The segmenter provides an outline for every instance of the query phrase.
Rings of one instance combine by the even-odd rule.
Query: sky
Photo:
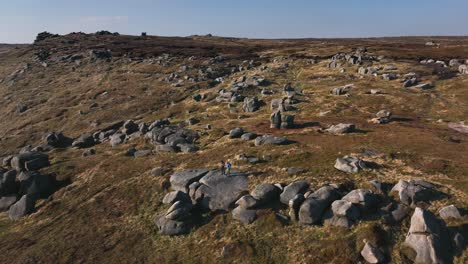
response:
[[[31,43],[39,32],[46,31],[59,34],[82,31],[88,33],[104,30],[125,34],[138,35],[142,32],[146,32],[150,35],[171,36],[182,36],[211,34],[221,36],[256,38],[321,38],[354,37],[411,36],[431,36],[448,35],[453,36],[468,35],[468,0],[280,0],[131,0],[0,0],[0,43]]]

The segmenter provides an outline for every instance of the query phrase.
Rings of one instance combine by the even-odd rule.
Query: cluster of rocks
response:
[[[368,55],[367,53],[367,49],[365,48],[359,48],[353,53],[348,53],[350,54],[343,53],[339,53],[332,56],[331,60],[328,64],[328,68],[340,68],[346,64],[355,65],[360,65],[366,62],[367,63],[371,63],[371,62],[380,60],[382,58],[377,58],[373,56]]]
[[[196,169],[174,173],[170,178],[171,187],[174,191],[167,194],[164,198],[162,203],[172,204],[166,213],[158,216],[155,221],[160,233],[166,235],[178,235],[186,233],[196,224],[190,216],[202,213],[207,211],[214,212],[227,212],[248,188],[248,182],[247,175],[241,172],[236,171],[232,171],[229,176],[223,174],[217,170]]]
[[[349,84],[341,87],[336,87],[330,90],[330,94],[335,95],[348,95],[349,90],[354,86],[353,84]]]
[[[289,129],[294,127],[294,120],[295,116],[293,115],[287,115],[282,111],[281,106],[280,108],[273,112],[270,116],[270,126],[271,128],[284,129]]]
[[[391,112],[387,110],[382,110],[378,112],[377,112],[375,116],[377,117],[371,119],[370,121],[373,123],[378,124],[386,124],[390,122],[391,122],[392,112]]]
[[[229,90],[221,89],[216,99],[217,102],[240,102],[244,101],[243,110],[246,112],[253,112],[259,109],[260,105],[259,101],[257,97],[246,98],[243,93],[248,90],[267,85],[268,81],[264,78],[258,75],[254,75],[246,76],[244,75],[233,81]],[[268,94],[268,91],[261,94],[263,95],[264,93]]]
[[[287,138],[283,137],[278,137],[270,135],[261,135],[261,136],[251,132],[247,132],[243,130],[245,129],[239,128],[233,128],[229,133],[229,137],[233,139],[236,138],[240,138],[243,140],[247,141],[254,140],[254,141],[255,146],[266,145],[284,145],[290,143],[290,142]]]
[[[30,213],[34,212],[36,201],[47,197],[52,194],[56,186],[55,178],[54,180],[51,175],[44,175],[37,171],[50,165],[48,155],[44,153],[28,150],[22,150],[18,155],[6,157],[3,161],[3,167],[0,167],[0,211],[8,211],[9,219],[16,220]]]

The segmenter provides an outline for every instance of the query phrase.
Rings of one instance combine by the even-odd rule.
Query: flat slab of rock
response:
[[[290,142],[287,138],[283,137],[279,137],[267,135],[263,135],[265,136],[257,137],[255,140],[255,146],[266,145],[270,144],[275,145],[284,145],[289,143]]]
[[[173,190],[180,191],[188,193],[188,188],[190,184],[199,180],[210,171],[203,169],[191,169],[193,170],[188,170],[174,173],[170,178],[170,182]]]
[[[43,153],[37,152],[24,152],[14,157],[11,161],[11,166],[18,171],[29,171],[38,170],[42,168],[46,167],[50,165],[48,155]]]
[[[230,176],[222,175],[220,171],[216,170],[211,171],[200,179],[200,185],[196,191],[196,197],[202,197],[201,202],[202,206],[212,211],[228,211],[229,209],[242,195],[247,193],[248,189],[248,179],[246,174],[236,171],[231,171]]]

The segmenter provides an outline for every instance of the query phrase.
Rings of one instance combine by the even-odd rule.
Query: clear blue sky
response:
[[[140,34],[143,30],[153,35],[182,36],[211,33],[215,35],[256,38],[346,37],[364,37],[422,35],[468,35],[468,0],[281,0],[110,0],[0,0],[0,43],[21,43],[32,42],[38,32],[45,31],[62,34],[75,31],[92,32],[103,30],[116,31],[125,34]]]

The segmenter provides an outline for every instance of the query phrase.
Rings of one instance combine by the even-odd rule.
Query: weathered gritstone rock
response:
[[[17,199],[16,195],[12,195],[14,196],[5,196],[0,198],[0,212],[2,212],[7,211],[10,207],[11,206],[15,203],[16,203]]]
[[[285,204],[289,204],[289,201],[299,194],[303,194],[306,193],[309,187],[309,183],[305,181],[296,181],[286,186],[280,196],[280,199],[281,203]]]
[[[335,163],[334,167],[339,170],[348,173],[356,173],[363,169],[367,169],[368,168],[365,161],[361,160],[361,159],[349,156],[345,156],[342,158],[338,158]]]
[[[190,200],[190,198],[187,193],[180,191],[172,191],[165,195],[162,202],[164,203],[162,204],[172,204],[178,201],[187,202],[191,201]]]
[[[465,125],[464,122],[459,122],[461,123],[450,123],[449,122],[448,127],[458,132],[468,134],[468,125]]]
[[[458,69],[461,74],[468,74],[468,65],[460,65]]]
[[[356,127],[354,124],[349,124],[339,123],[341,124],[333,125],[327,129],[325,130],[328,132],[334,134],[340,134],[351,133],[355,131]]]
[[[416,255],[414,261],[417,263],[450,263],[447,260],[447,255],[450,249],[450,244],[446,237],[447,232],[440,220],[439,220],[430,212],[417,207],[414,212],[413,216],[411,218],[411,224],[410,229],[404,243],[404,245],[409,247],[415,251]]]
[[[16,177],[17,173],[16,170],[11,170],[4,172],[0,172],[0,196],[2,196],[15,193],[18,191],[18,185],[16,181]]]
[[[174,173],[170,178],[170,181],[172,189],[188,193],[188,188],[193,182],[197,182],[198,181],[209,172],[208,170],[204,169],[196,169],[192,170],[188,170]]]
[[[277,137],[269,135],[262,135],[264,136],[258,137],[255,140],[255,146],[266,145],[270,145],[268,144],[275,145],[284,145],[289,143],[290,142],[287,138],[283,137]]]
[[[249,132],[247,133],[242,134],[241,139],[247,141],[255,139],[257,136],[257,134]]]
[[[371,120],[373,123],[380,124],[385,124],[390,122],[391,120],[392,113],[390,111],[386,110],[382,110],[377,113],[376,114],[376,118],[374,118]]]
[[[159,233],[165,235],[172,236],[185,234],[189,233],[192,227],[192,224],[188,221],[180,221],[172,220],[167,218],[163,215],[161,215],[157,217],[156,216],[155,223],[159,230]]]
[[[300,193],[296,195],[290,200],[289,201],[288,205],[289,207],[289,215],[292,221],[299,221],[299,211],[301,206],[305,199],[304,195],[301,193]]]
[[[257,97],[252,97],[254,98],[246,98],[244,99],[243,110],[246,112],[253,112],[257,111],[260,107],[260,102],[259,102]]]
[[[395,224],[400,222],[408,215],[409,211],[409,207],[403,204],[399,203],[392,203],[381,209],[384,215],[383,218],[386,223],[389,224]]]
[[[340,195],[338,191],[334,186],[329,185],[322,187],[307,197],[303,204],[301,206],[299,212],[299,223],[308,225],[317,224],[321,221],[325,211],[335,200],[339,199]]]
[[[260,184],[256,186],[254,190],[251,193],[252,197],[257,200],[259,204],[266,204],[273,201],[278,200],[279,196],[280,196],[281,190],[276,186],[272,184],[264,183],[265,184]]]
[[[277,129],[281,128],[282,120],[281,111],[279,110],[277,110],[271,114],[270,117],[270,124],[271,122],[270,128],[277,128]]]
[[[11,166],[18,171],[32,171],[41,169],[50,165],[48,155],[43,153],[37,152],[24,152],[14,157],[11,161]]]
[[[444,207],[439,210],[439,214],[442,219],[447,220],[452,218],[453,219],[460,219],[461,217],[461,215],[458,209],[454,205],[450,205],[445,207]]]
[[[243,129],[238,127],[239,128],[236,128],[232,129],[229,133],[229,137],[232,138],[239,138],[245,133]]]
[[[257,217],[257,215],[256,210],[247,209],[241,206],[237,206],[232,212],[232,214],[233,218],[243,223],[244,224],[249,224],[255,221]]]
[[[70,139],[64,136],[61,132],[59,133],[51,132],[53,133],[49,133],[44,136],[44,142],[45,144],[56,148],[61,147],[65,147],[69,145],[69,143]]]
[[[413,205],[418,202],[425,201],[430,201],[438,196],[438,192],[433,184],[423,180],[418,179],[414,180],[410,180],[409,182],[401,180],[392,188],[391,192],[398,192],[399,197],[401,202],[407,205]]]
[[[228,211],[235,202],[244,194],[248,192],[248,182],[247,175],[241,172],[235,171],[231,171],[230,175],[222,175],[221,171],[213,170],[204,176],[199,180],[200,186],[195,190],[195,195],[201,206],[213,212],[218,211]]]
[[[373,210],[375,207],[379,202],[379,198],[373,193],[369,190],[363,189],[357,189],[350,192],[341,199],[344,200],[354,204],[358,206],[358,207],[361,211],[361,213],[365,213]]]
[[[21,199],[14,204],[10,206],[8,213],[11,220],[17,220],[22,217],[33,212],[35,209],[35,205],[36,199],[30,195],[26,194],[21,197]]]
[[[375,264],[379,263],[383,263],[385,261],[385,257],[381,250],[370,243],[368,241],[364,240],[365,245],[364,246],[363,250],[360,252],[362,257],[369,263]]]
[[[253,209],[258,206],[258,201],[249,194],[250,195],[245,195],[238,199],[235,203],[238,207],[241,207],[245,209]]]
[[[43,175],[37,172],[23,172],[16,178],[20,185],[19,194],[23,195],[27,194],[35,198],[45,198],[52,194],[54,187],[52,180],[49,175]]]
[[[80,136],[80,137],[73,141],[72,146],[78,148],[86,148],[94,146],[96,143],[93,136],[90,134],[84,134]]]

